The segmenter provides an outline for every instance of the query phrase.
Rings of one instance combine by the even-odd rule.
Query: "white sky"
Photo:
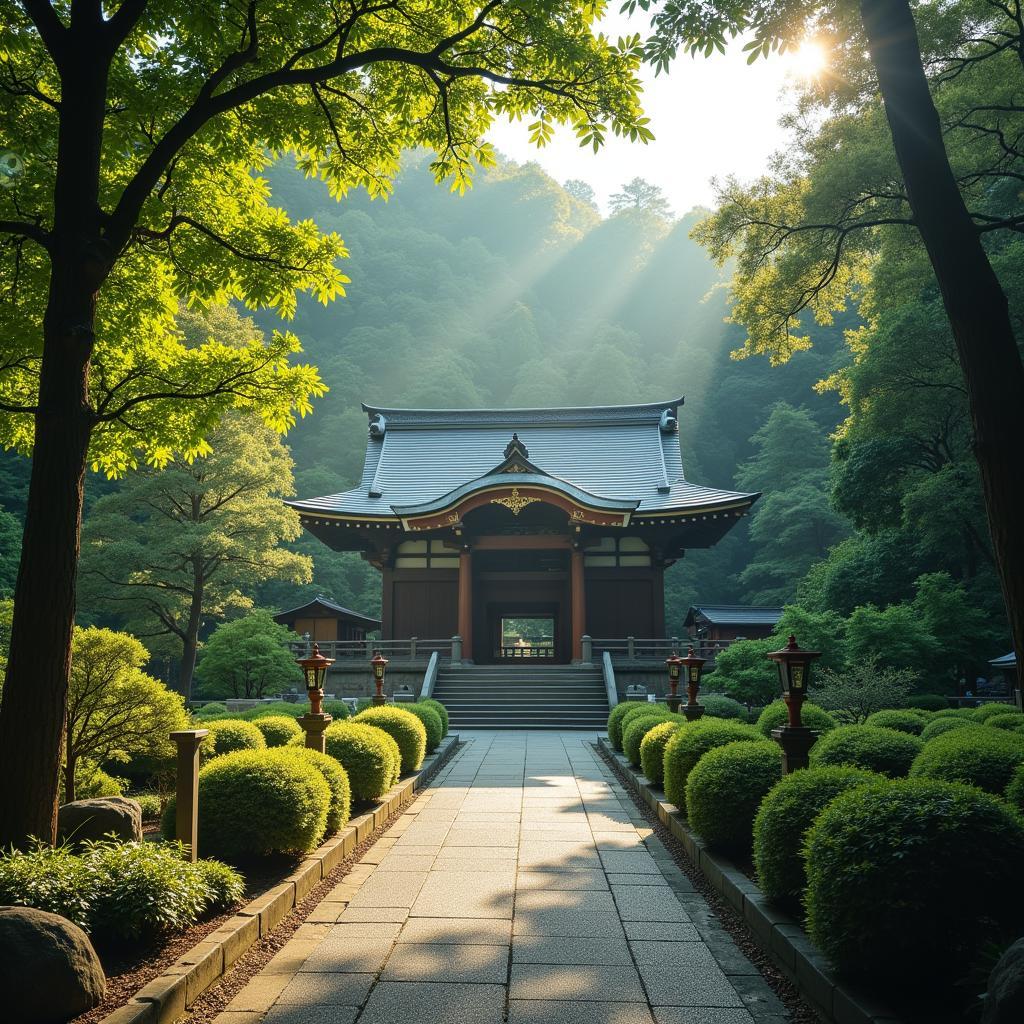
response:
[[[662,188],[678,216],[698,205],[713,206],[712,178],[734,174],[747,181],[763,172],[772,153],[783,146],[784,134],[777,124],[781,115],[792,106],[792,99],[784,95],[786,83],[801,60],[792,54],[761,59],[748,67],[741,41],[734,41],[725,55],[717,54],[709,58],[680,56],[667,74],[657,77],[645,65],[642,74],[645,89],[642,104],[656,138],[645,146],[608,135],[606,143],[596,155],[591,148],[580,149],[570,128],[559,130],[551,144],[541,149],[528,143],[527,121],[496,123],[487,137],[503,154],[518,162],[536,161],[559,183],[571,177],[585,180],[594,190],[605,213],[608,196],[637,175]],[[612,38],[631,31],[645,33],[645,24],[638,18],[630,22],[617,14],[609,16],[601,27]]]

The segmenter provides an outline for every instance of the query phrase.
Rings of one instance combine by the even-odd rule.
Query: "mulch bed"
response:
[[[790,1013],[793,1024],[819,1024],[821,1018],[801,997],[797,988],[777,967],[774,962],[752,936],[745,922],[732,906],[711,887],[700,870],[690,859],[682,845],[636,792],[634,781],[601,746],[595,745],[598,753],[631,795],[635,805],[697,891],[705,900],[742,953],[755,965],[774,992]]]

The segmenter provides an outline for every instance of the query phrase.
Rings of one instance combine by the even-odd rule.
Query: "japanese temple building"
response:
[[[358,551],[383,574],[382,639],[462,637],[462,658],[484,664],[528,658],[560,663],[581,660],[582,637],[664,637],[663,572],[689,549],[713,546],[748,510],[758,496],[688,483],[683,474],[678,423],[682,398],[653,404],[579,408],[496,410],[409,410],[363,406],[370,419],[363,477],[356,488],[339,494],[293,501],[305,528],[333,549]]]

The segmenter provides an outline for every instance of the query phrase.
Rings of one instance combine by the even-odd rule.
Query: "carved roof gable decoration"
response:
[[[513,455],[517,453],[521,455],[524,460],[529,458],[529,452],[525,445],[519,438],[517,432],[513,432],[511,440],[504,450],[504,455],[507,460],[512,458]]]
[[[518,433],[514,432],[511,439],[504,449],[504,460],[491,470],[491,474],[531,474],[548,476],[548,473],[529,460],[529,451],[523,440],[519,438]]]

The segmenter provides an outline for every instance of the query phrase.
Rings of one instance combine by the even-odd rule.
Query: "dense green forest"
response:
[[[859,322],[848,312],[827,326],[809,326],[814,346],[773,367],[765,356],[734,359],[745,332],[728,322],[728,269],[714,264],[690,234],[708,212],[696,210],[674,220],[657,189],[638,189],[635,201],[602,218],[581,181],[559,185],[536,166],[501,161],[462,196],[436,187],[423,155],[410,153],[388,202],[357,192],[336,203],[323,184],[280,164],[268,175],[276,199],[295,219],[308,218],[341,235],[348,249],[346,296],[326,306],[304,299],[290,325],[331,390],[286,438],[294,461],[294,492],[306,497],[343,490],[359,479],[367,421],[359,402],[425,407],[503,407],[648,401],[686,395],[679,426],[687,476],[699,483],[763,491],[755,512],[712,551],[693,550],[667,573],[667,631],[680,633],[686,609],[693,602],[784,604],[798,599],[811,610],[847,613],[862,604],[888,605],[913,599],[920,574],[943,571],[966,583],[972,604],[986,612],[995,646],[1003,630],[998,592],[986,547],[980,505],[965,509],[932,500],[929,531],[917,531],[922,496],[904,468],[878,461],[878,451],[901,451],[893,424],[877,424],[851,465],[848,439],[832,442],[847,415]],[[297,584],[295,575],[251,584],[245,598],[211,607],[204,632],[233,607],[288,607],[319,593],[366,613],[379,611],[379,576],[356,555],[333,553],[310,537],[287,543],[313,560],[311,581]],[[10,454],[1,459],[0,588],[11,588],[16,562],[11,553],[23,507],[26,474],[23,461]],[[80,621],[125,625],[110,606],[93,603],[84,590]],[[85,535],[96,500],[129,485],[89,475]],[[963,457],[945,473],[955,476],[969,506],[977,489],[971,465]],[[962,535],[963,516],[975,531],[970,555],[949,538]],[[265,332],[281,325],[270,315],[257,314],[256,325]],[[888,383],[882,373],[857,385],[868,389]],[[844,387],[817,387],[829,379],[847,381]]]

